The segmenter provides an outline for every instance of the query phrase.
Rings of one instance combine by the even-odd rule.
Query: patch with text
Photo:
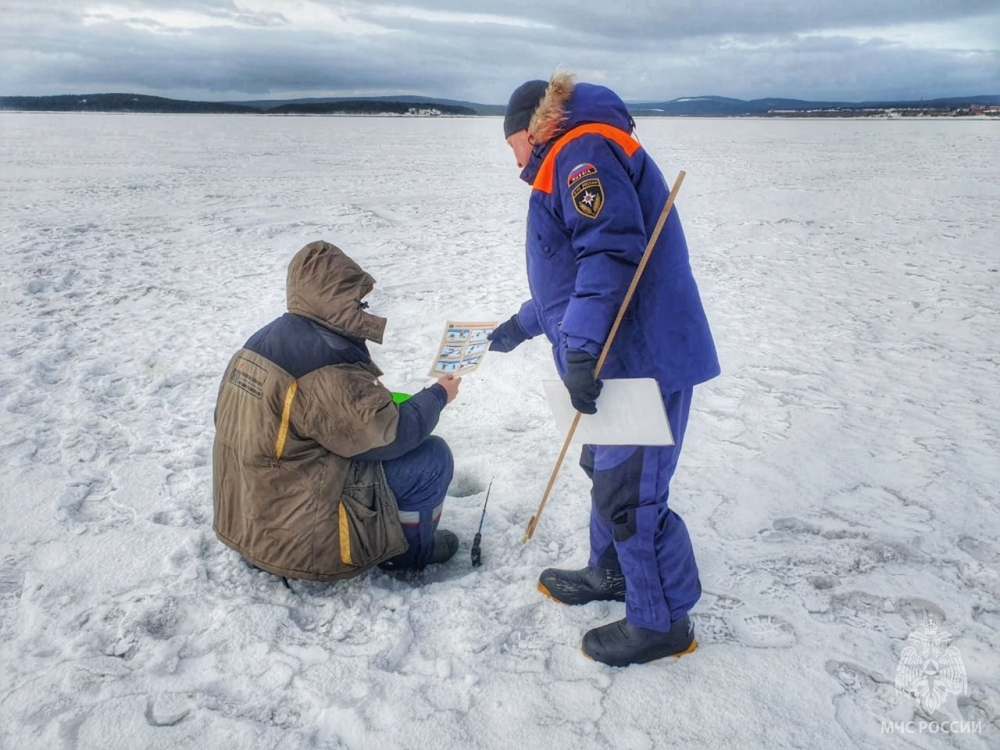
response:
[[[588,162],[579,164],[571,170],[567,179],[567,186],[572,187],[577,182],[584,178],[596,175],[597,173],[596,167]]]
[[[598,178],[590,178],[579,182],[574,188],[572,192],[573,203],[578,213],[587,218],[596,219],[603,207],[605,199],[601,183]]]
[[[229,379],[229,383],[253,396],[258,399],[262,398],[264,384],[268,374],[268,370],[240,356],[235,364]]]

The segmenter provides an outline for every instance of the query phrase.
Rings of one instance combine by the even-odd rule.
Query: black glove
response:
[[[528,338],[526,333],[519,322],[518,316],[516,313],[507,321],[499,325],[489,334],[488,338],[491,342],[488,350],[504,353],[511,351]]]
[[[602,389],[602,383],[594,377],[594,371],[599,358],[583,350],[567,350],[566,355],[567,366],[563,381],[570,394],[573,407],[583,414],[596,414],[596,401]]]

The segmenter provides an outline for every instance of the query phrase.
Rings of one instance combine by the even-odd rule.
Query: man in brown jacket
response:
[[[372,361],[365,341],[382,342],[386,319],[367,313],[364,299],[376,281],[334,245],[321,241],[309,244],[294,256],[287,271],[287,312],[254,334],[230,361],[220,386],[215,414],[214,473],[214,529],[219,539],[255,566],[280,576],[325,581],[354,577],[377,563],[387,568],[419,568],[451,558],[457,550],[459,540],[452,532],[436,529],[454,462],[446,442],[431,434],[444,407],[456,397],[461,379],[448,375],[398,406],[378,379],[382,373]]]

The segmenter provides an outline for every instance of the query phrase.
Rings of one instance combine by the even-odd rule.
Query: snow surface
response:
[[[227,360],[252,332],[284,310],[285,264],[304,243],[322,238],[340,245],[379,280],[372,307],[389,318],[385,345],[373,349],[391,387],[425,375],[447,316],[506,319],[526,295],[522,243],[527,195],[495,119],[426,119],[0,114],[0,653],[0,748],[345,748],[1000,747],[1000,542],[998,406],[1000,238],[1000,123],[971,122],[643,120],[638,133],[671,182],[680,168],[689,172],[678,202],[725,374],[699,389],[671,501],[691,529],[706,593],[695,611],[701,648],[692,656],[622,670],[585,660],[578,647],[584,631],[624,615],[620,603],[565,607],[541,597],[534,582],[546,565],[581,566],[587,558],[587,483],[576,463],[568,460],[532,542],[520,543],[561,446],[539,383],[554,373],[546,345],[535,340],[509,355],[491,355],[443,415],[438,432],[451,443],[458,464],[443,523],[463,539],[458,557],[415,576],[374,572],[338,585],[291,583],[248,568],[211,533],[212,416],[217,386]],[[902,647],[927,612],[954,635],[968,674],[968,695],[951,696],[932,718],[983,722],[980,734],[882,734],[880,722],[928,719],[892,686]],[[492,478],[481,569],[470,568],[469,547]]]

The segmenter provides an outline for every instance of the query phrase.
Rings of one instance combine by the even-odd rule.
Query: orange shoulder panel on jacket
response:
[[[610,125],[599,123],[589,123],[577,127],[564,134],[553,146],[544,160],[533,183],[531,188],[551,194],[555,167],[555,159],[564,146],[578,137],[589,134],[598,134],[619,144],[630,158],[640,146],[639,142],[623,130]]]

